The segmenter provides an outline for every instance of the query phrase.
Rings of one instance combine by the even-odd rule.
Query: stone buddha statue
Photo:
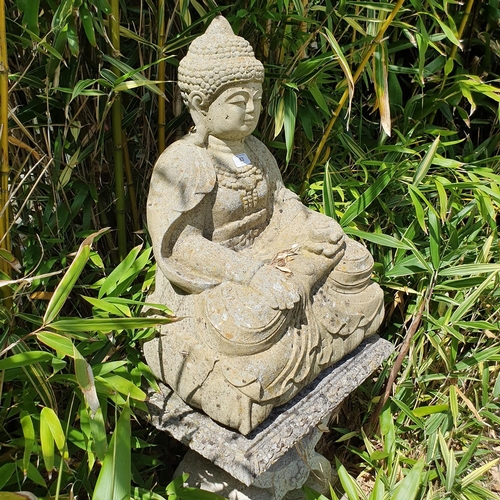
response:
[[[297,196],[284,186],[276,161],[264,144],[252,135],[259,118],[264,70],[247,41],[235,35],[226,19],[218,15],[205,32],[192,43],[185,58],[180,61],[178,76],[181,93],[195,124],[193,131],[166,149],[159,158],[153,171],[147,207],[147,218],[157,265],[155,290],[147,301],[165,304],[183,320],[161,327],[158,336],[144,345],[144,354],[153,372],[189,404],[202,410],[217,422],[247,434],[264,420],[274,407],[287,402],[320,373],[359,345],[362,340],[376,332],[383,318],[383,292],[371,279],[373,259],[364,246],[348,238],[335,220],[306,208]]]

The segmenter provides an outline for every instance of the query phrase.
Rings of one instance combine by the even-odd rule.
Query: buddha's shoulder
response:
[[[210,157],[205,148],[198,146],[189,140],[188,135],[170,145],[159,157],[154,168],[152,182],[153,183],[165,184],[184,187],[189,186],[196,192],[202,193],[211,191],[216,183],[215,172]]]
[[[179,167],[185,166],[187,168],[197,167],[210,162],[210,158],[205,148],[199,146],[190,140],[189,136],[184,136],[184,137],[168,146],[159,157],[156,163],[156,168],[166,169],[174,167],[177,171]]]
[[[254,136],[250,136],[245,139],[246,145],[252,153],[252,161],[256,162],[263,170],[267,171],[268,175],[272,177],[280,176],[279,171],[276,160],[270,151],[264,143]]]
[[[262,141],[261,141],[256,137],[252,135],[249,135],[245,140],[247,146],[255,152],[265,157],[272,156],[271,152],[269,150]]]

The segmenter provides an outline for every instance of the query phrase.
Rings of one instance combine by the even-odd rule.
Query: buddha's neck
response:
[[[233,141],[223,140],[209,135],[208,144],[209,148],[210,148],[224,152],[231,153],[235,155],[245,152],[244,139]]]

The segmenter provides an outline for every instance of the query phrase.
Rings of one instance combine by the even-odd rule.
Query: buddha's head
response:
[[[227,20],[219,15],[212,21],[205,34],[197,38],[191,45],[185,58],[180,61],[178,75],[179,85],[184,103],[188,106],[196,126],[197,132],[203,142],[209,134],[224,140],[239,140],[251,134],[255,128],[259,119],[264,69],[262,63],[256,59],[252,48],[246,40],[235,35]]]

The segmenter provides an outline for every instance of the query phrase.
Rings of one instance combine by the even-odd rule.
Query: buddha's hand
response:
[[[309,224],[309,232],[307,241],[302,244],[303,248],[311,252],[331,259],[339,257],[339,261],[343,254],[344,242],[344,233],[340,225],[335,221],[321,214],[319,217],[311,217]]]
[[[281,310],[292,309],[296,303],[300,300],[300,295],[293,285],[293,282],[289,279],[286,274],[273,267],[267,266],[260,267],[250,281],[250,286],[262,294],[271,308]]]

